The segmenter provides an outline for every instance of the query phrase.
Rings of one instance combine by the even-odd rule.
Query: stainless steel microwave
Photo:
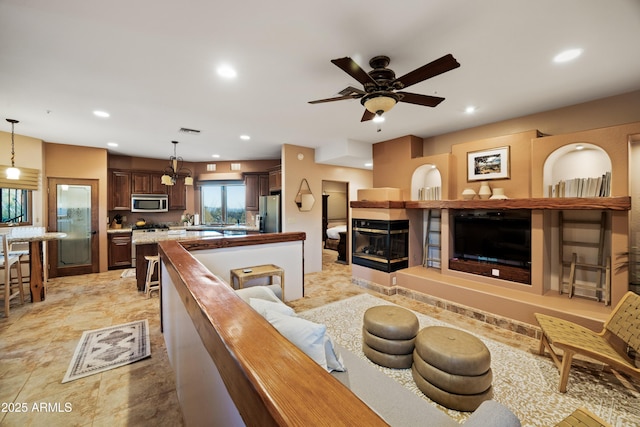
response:
[[[133,194],[132,197],[131,208],[131,212],[168,212],[168,195],[164,194]]]

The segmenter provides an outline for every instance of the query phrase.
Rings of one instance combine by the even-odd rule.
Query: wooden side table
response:
[[[230,270],[230,283],[233,289],[242,289],[247,281],[260,278],[269,277],[269,285],[273,284],[273,277],[277,275],[280,279],[280,283],[282,294],[282,299],[284,302],[284,270],[276,265],[269,264],[265,265],[253,266],[235,269]]]

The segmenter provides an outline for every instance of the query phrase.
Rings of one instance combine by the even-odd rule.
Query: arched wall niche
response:
[[[441,190],[442,186],[442,179],[441,174],[435,164],[425,164],[418,167],[414,172],[412,176],[411,193],[411,200],[441,200],[442,198]]]
[[[612,172],[612,163],[610,157],[604,149],[597,145],[587,142],[576,141],[578,142],[564,145],[550,154],[545,161],[543,169],[543,180],[545,187],[545,195],[548,197],[554,197],[549,192],[551,187],[556,185],[561,181],[567,181],[577,178],[597,178],[602,176],[608,172]]]

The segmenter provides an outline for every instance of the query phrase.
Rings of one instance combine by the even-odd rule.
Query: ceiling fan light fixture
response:
[[[377,115],[381,115],[387,112],[393,108],[398,101],[398,96],[390,92],[382,93],[375,93],[375,92],[364,97],[361,102],[366,109],[372,113]]]

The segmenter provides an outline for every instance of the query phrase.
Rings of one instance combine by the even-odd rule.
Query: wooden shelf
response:
[[[351,208],[385,208],[426,209],[525,209],[578,210],[601,209],[621,211],[628,211],[631,207],[631,199],[628,195],[621,197],[568,198],[537,198],[515,199],[461,200],[400,201],[351,202]]]
[[[402,201],[350,201],[350,208],[370,208],[393,209],[404,209],[406,202]]]

